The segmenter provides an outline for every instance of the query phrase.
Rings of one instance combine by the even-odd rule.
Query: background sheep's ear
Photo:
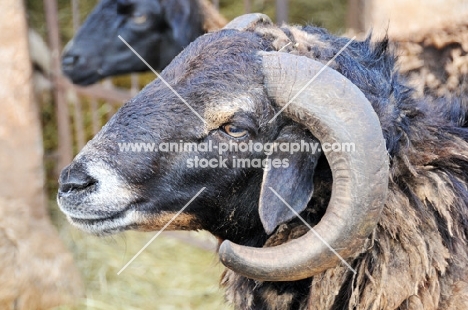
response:
[[[275,230],[277,226],[290,220],[297,215],[291,209],[291,208],[298,213],[303,212],[312,196],[314,186],[313,181],[314,171],[321,153],[318,140],[314,138],[304,129],[300,129],[296,127],[285,127],[281,132],[275,143],[279,148],[267,157],[272,161],[276,159],[281,162],[281,166],[276,168],[272,165],[270,170],[265,169],[261,190],[259,204],[259,212],[262,223],[267,234],[271,234]],[[309,151],[298,151],[293,153],[281,151],[281,143],[289,145],[290,150],[293,142],[303,146],[308,143]],[[317,149],[313,152],[311,145]],[[281,199],[274,193],[276,192],[281,198]],[[289,204],[290,209],[285,203]]]
[[[192,33],[198,28],[190,22],[190,12],[194,9],[190,4],[191,1],[166,1],[165,4],[165,9],[164,7],[166,21],[172,30],[173,37],[176,43],[185,48],[192,40]]]

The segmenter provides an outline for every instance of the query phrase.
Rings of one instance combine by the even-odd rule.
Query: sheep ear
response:
[[[173,37],[175,41],[179,45],[184,48],[191,42],[192,32],[195,30],[190,21],[190,15],[192,8],[190,4],[191,1],[171,1],[167,3],[167,7],[165,10],[165,17],[167,22],[172,30]]]
[[[277,226],[290,220],[305,209],[312,196],[314,186],[313,181],[314,171],[321,153],[319,143],[316,139],[311,136],[306,129],[302,130],[296,127],[285,127],[275,141],[277,149],[267,158],[270,159],[270,167],[265,170],[262,183],[259,204],[259,210],[261,221],[267,234],[271,234],[275,230]],[[303,150],[296,151],[291,154],[293,143],[303,147]],[[286,145],[289,146],[289,152],[282,151]],[[308,152],[305,146],[306,143],[309,147]]]

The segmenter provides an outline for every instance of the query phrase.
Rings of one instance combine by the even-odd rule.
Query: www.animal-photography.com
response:
[[[4,0],[0,12],[0,68],[0,181],[0,310],[204,309],[279,310],[331,309],[376,310],[468,310],[468,130],[467,126],[468,62],[468,2],[461,0],[242,0]]]

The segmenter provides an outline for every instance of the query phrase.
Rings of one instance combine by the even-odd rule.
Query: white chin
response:
[[[104,236],[118,233],[128,229],[136,224],[135,217],[135,213],[133,210],[129,210],[115,217],[104,218],[100,219],[85,219],[75,218],[69,215],[67,217],[68,221],[74,226],[88,233],[100,236]]]

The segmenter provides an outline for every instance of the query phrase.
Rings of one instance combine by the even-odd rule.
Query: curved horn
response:
[[[265,24],[274,24],[271,20],[267,15],[259,13],[252,13],[250,14],[245,14],[238,17],[237,17],[227,24],[223,29],[235,29],[241,31],[245,30],[248,28],[256,26],[260,23]]]
[[[332,172],[333,180],[332,194],[326,213],[312,231],[301,237],[279,246],[268,248],[251,248],[224,241],[219,250],[220,258],[225,266],[249,278],[265,281],[292,281],[310,277],[337,265],[340,261],[358,253],[378,222],[387,194],[389,165],[385,142],[379,120],[371,105],[360,90],[340,73],[309,58],[276,52],[261,52],[267,94],[283,109],[284,113],[296,122],[304,124],[320,141]],[[338,145],[345,143],[354,143],[355,152],[334,152],[324,146]],[[313,82],[307,85],[313,78]]]

